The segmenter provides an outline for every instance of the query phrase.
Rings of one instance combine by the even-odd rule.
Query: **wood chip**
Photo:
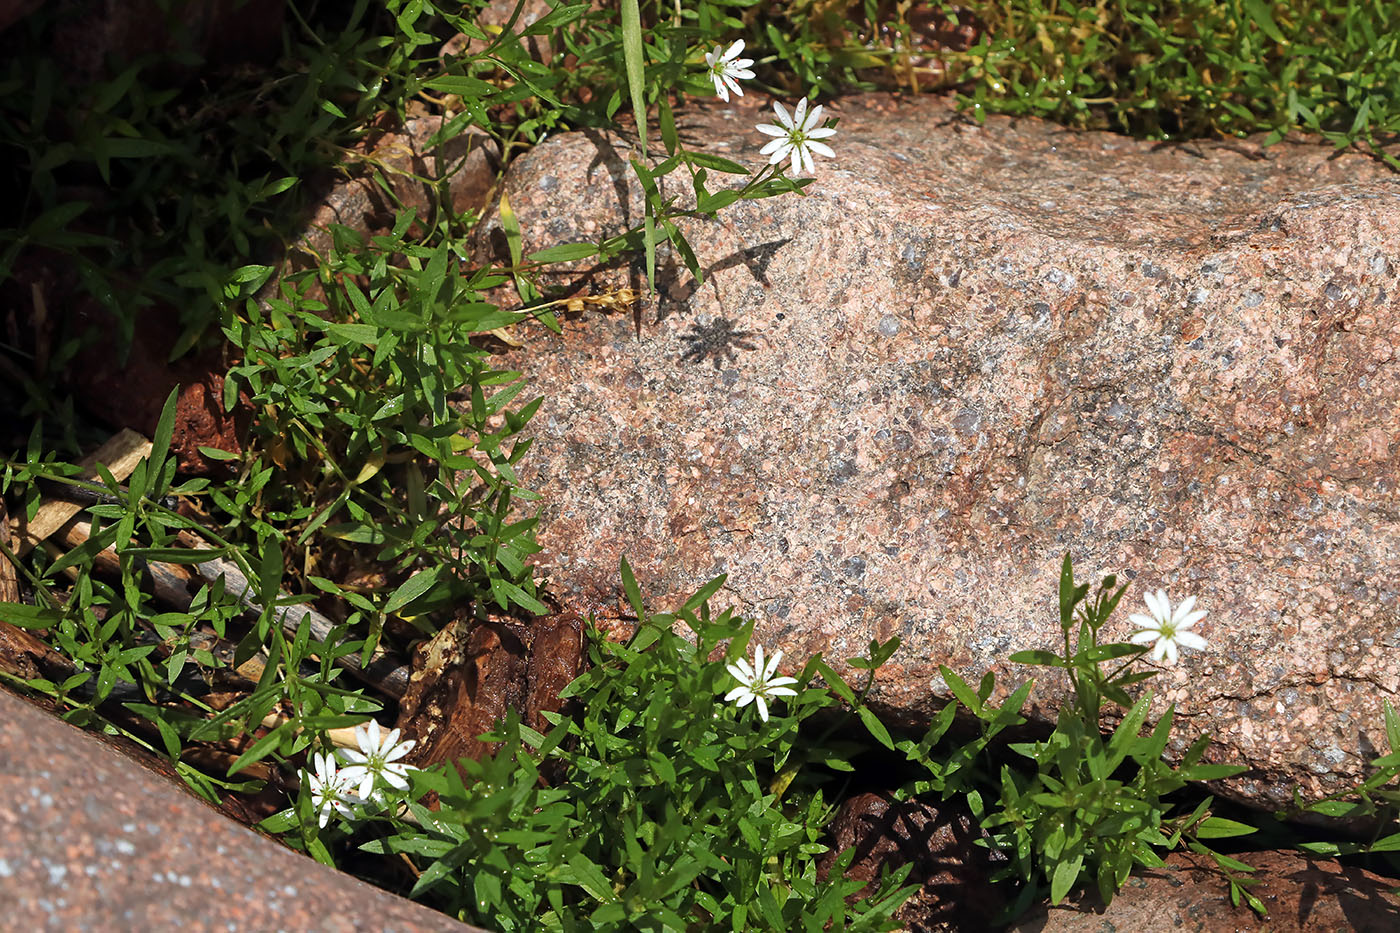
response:
[[[118,481],[123,480],[130,476],[139,462],[150,455],[153,446],[150,441],[130,429],[122,429],[92,454],[79,462],[85,468],[78,478],[91,482],[101,482],[95,466],[102,463]],[[14,523],[14,535],[17,540],[16,553],[21,556],[58,531],[85,508],[84,504],[60,500],[51,500],[42,504],[32,520],[26,521],[24,515],[16,516]]]

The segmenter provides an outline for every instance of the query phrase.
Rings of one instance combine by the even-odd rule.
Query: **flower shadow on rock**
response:
[[[697,323],[690,332],[680,336],[688,345],[681,358],[686,362],[701,363],[709,359],[717,372],[721,367],[721,359],[731,364],[737,361],[737,350],[753,351],[760,348],[751,340],[757,335],[755,331],[737,330],[733,321],[721,316],[707,323]]]

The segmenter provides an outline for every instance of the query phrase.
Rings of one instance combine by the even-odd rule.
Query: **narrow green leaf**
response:
[[[533,252],[525,257],[528,261],[543,263],[568,262],[590,258],[598,254],[598,245],[591,243],[565,243]]]
[[[282,741],[286,735],[299,725],[293,720],[289,720],[277,726],[255,742],[228,767],[227,776],[231,777],[238,773],[244,767],[260,760]]]
[[[723,586],[727,579],[727,575],[720,575],[704,585],[689,598],[682,607],[683,611],[693,611],[697,609],[709,599]]]
[[[1050,894],[1052,905],[1058,905],[1078,881],[1083,860],[1081,855],[1074,858],[1059,862],[1055,867],[1051,879],[1051,890]]]
[[[1210,816],[1200,822],[1194,831],[1193,835],[1201,839],[1228,838],[1252,834],[1257,831],[1257,827],[1220,817]]]
[[[1009,656],[1009,660],[1013,663],[1054,667],[1064,667],[1065,663],[1055,652],[1040,650],[1027,650],[1013,653]]]
[[[1268,4],[1263,0],[1245,0],[1245,8],[1251,20],[1270,38],[1277,42],[1285,45],[1289,44],[1287,40],[1272,17]]]
[[[621,0],[622,41],[627,82],[643,154],[647,149],[647,112],[645,100],[645,76],[643,39],[638,0]]]
[[[698,152],[687,152],[686,157],[692,164],[724,173],[745,175],[750,174],[749,169],[738,163],[711,154]]]
[[[675,155],[679,147],[679,142],[669,98],[664,94],[658,98],[658,118],[663,144],[668,155]]]
[[[855,693],[842,677],[824,661],[817,658],[812,661],[814,668],[822,677],[833,692],[844,701],[848,703],[855,703]]]
[[[440,581],[444,567],[441,565],[415,573],[398,587],[384,606],[384,613],[394,613],[429,591]]]
[[[1400,833],[1395,833],[1378,839],[1378,840],[1365,848],[1369,852],[1385,852],[1400,851]]]
[[[983,710],[983,703],[977,695],[963,679],[948,667],[940,665],[939,670],[944,679],[955,698],[971,711],[980,716]]]
[[[152,440],[152,449],[146,460],[151,464],[148,483],[153,484],[160,474],[169,449],[172,437],[179,389],[178,384],[169,394],[163,406]],[[163,494],[163,490],[142,489],[138,492],[134,487],[131,491],[133,496],[143,496],[152,491],[158,496]]]
[[[466,98],[484,98],[495,94],[497,90],[493,85],[479,79],[461,75],[444,75],[424,82],[423,86],[429,89]]]
[[[0,603],[0,620],[21,628],[42,628],[54,626],[62,621],[63,614],[60,610],[17,603]]]
[[[646,621],[645,610],[641,591],[628,561],[623,557],[620,563],[620,572],[623,582],[625,594],[636,616],[639,625],[645,625]]]
[[[862,705],[857,708],[858,716],[867,729],[874,738],[887,748],[894,749],[894,744],[886,728],[868,707]]]
[[[1070,553],[1067,551],[1063,559],[1059,587],[1060,620],[1062,629],[1067,632],[1073,623],[1073,608],[1076,603],[1072,564]]]
[[[1389,700],[1383,700],[1383,706],[1384,724],[1391,753],[1400,753],[1400,718]]]
[[[1190,781],[1205,781],[1218,780],[1237,775],[1249,770],[1247,767],[1221,764],[1199,764],[1178,770],[1178,774],[1182,779]]]

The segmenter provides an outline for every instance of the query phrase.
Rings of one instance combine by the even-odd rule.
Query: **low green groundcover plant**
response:
[[[1355,146],[1400,169],[1395,147],[1400,133],[1400,6],[1390,0],[1023,0],[909,3],[848,0],[818,3],[795,0],[747,23],[751,44],[773,48],[775,55],[757,57],[759,78],[775,86],[808,88],[830,93],[843,86],[903,87],[912,90],[954,88],[961,106],[979,120],[991,113],[1041,116],[1070,126],[1119,130],[1156,139],[1218,138],[1263,133],[1270,144],[1295,129],[1321,136],[1339,148]],[[972,29],[971,47],[945,44],[960,26]]]
[[[1060,583],[1061,652],[1021,651],[1011,661],[1063,671],[1074,693],[1047,738],[1008,745],[1027,765],[997,764],[995,738],[1026,721],[1019,713],[1033,686],[1027,681],[997,704],[990,674],[974,689],[949,668],[940,669],[954,696],[920,739],[895,740],[865,703],[879,669],[898,649],[897,637],[848,662],[869,675],[857,691],[818,655],[791,676],[779,676],[782,652],[747,660],[753,622],[708,609],[725,578],[713,579],[673,614],[649,614],[626,562],[621,577],[639,623],[626,644],[591,638],[591,669],[565,690],[577,712],[549,717],[555,727],[547,736],[523,726],[513,714],[488,738],[505,745],[493,757],[416,771],[394,763],[412,747],[372,723],[355,750],[318,752],[297,804],[263,824],[326,861],[355,840],[362,851],[411,858],[418,879],[410,891],[465,919],[503,930],[890,929],[892,914],[917,886],[905,884],[908,864],[856,900],[861,885],[841,877],[853,851],[841,853],[827,879],[818,879],[816,858],[828,850],[821,832],[859,741],[832,738],[841,720],[817,733],[809,720],[836,707],[861,725],[868,741],[902,753],[915,774],[897,793],[968,805],[1007,862],[996,878],[1012,882],[1004,915],[1009,920],[1047,893],[1054,904],[1087,883],[1107,904],[1137,867],[1161,867],[1163,855],[1182,846],[1215,859],[1233,898],[1264,914],[1264,904],[1248,892],[1250,865],[1212,849],[1208,841],[1255,833],[1255,827],[1211,814],[1211,797],[1180,809],[1183,787],[1240,774],[1244,767],[1202,763],[1209,737],[1198,737],[1174,766],[1163,758],[1174,725],[1171,709],[1148,729],[1151,693],[1128,694],[1159,670],[1137,662],[1175,663],[1178,649],[1207,647],[1191,627],[1205,615],[1189,597],[1174,608],[1161,590],[1147,597],[1149,612],[1132,616],[1137,629],[1129,642],[1100,644],[1099,637],[1125,590],[1107,577],[1091,601],[1065,556]],[[1381,757],[1363,791],[1376,791],[1400,773],[1400,755]],[[960,711],[980,724],[971,739],[953,740],[949,732]],[[1099,730],[1105,701],[1121,708],[1121,721],[1109,736]],[[1400,844],[1396,833],[1348,851],[1387,851]],[[1387,729],[1393,743],[1400,740],[1396,718],[1387,707]],[[429,791],[440,795],[436,811],[416,802]]]

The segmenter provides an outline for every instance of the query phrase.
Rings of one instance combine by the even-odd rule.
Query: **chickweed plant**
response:
[[[1160,867],[1162,852],[1173,850],[1185,839],[1197,851],[1210,852],[1201,840],[1251,834],[1255,828],[1210,814],[1209,796],[1190,813],[1178,814],[1168,796],[1194,781],[1218,780],[1245,772],[1242,766],[1202,763],[1210,737],[1197,737],[1175,766],[1163,759],[1172,732],[1173,706],[1147,731],[1151,692],[1133,698],[1128,691],[1158,672],[1133,668],[1148,655],[1174,664],[1178,645],[1204,647],[1204,641],[1188,629],[1206,613],[1191,613],[1194,596],[1173,611],[1161,590],[1147,598],[1151,614],[1132,616],[1139,629],[1130,642],[1101,644],[1098,636],[1125,592],[1113,576],[1105,577],[1091,602],[1088,584],[1076,584],[1069,555],[1065,555],[1059,587],[1059,620],[1063,643],[1062,652],[1024,651],[1011,655],[1011,661],[1064,672],[1072,692],[1049,736],[1043,740],[1011,743],[1009,749],[1030,763],[1023,771],[1002,764],[995,798],[970,795],[973,811],[990,833],[991,845],[1010,858],[1001,875],[1023,881],[1022,904],[1028,904],[1047,884],[1051,902],[1057,904],[1080,883],[1091,882],[1107,904],[1137,866]],[[949,682],[960,703],[986,722],[985,702],[994,687],[989,676],[975,695],[955,679]],[[1229,880],[1237,901],[1243,887],[1230,870],[1249,870],[1231,858],[1211,852]],[[1110,736],[1101,731],[1105,701],[1120,708],[1121,721]],[[1244,892],[1251,905],[1262,911],[1259,901]]]
[[[318,756],[300,803],[263,824],[326,860],[354,841],[363,852],[410,859],[416,880],[410,892],[463,919],[502,929],[889,929],[890,917],[911,892],[906,866],[848,904],[862,886],[840,878],[853,852],[840,853],[823,881],[816,872],[817,857],[829,851],[823,833],[857,753],[878,746],[903,754],[912,775],[896,793],[966,806],[986,831],[983,842],[1005,862],[994,878],[1008,883],[1004,918],[1010,920],[1048,893],[1053,904],[1086,886],[1107,904],[1137,867],[1161,867],[1165,854],[1182,847],[1214,859],[1234,900],[1264,914],[1264,904],[1248,891],[1251,866],[1213,848],[1213,841],[1252,834],[1256,827],[1211,814],[1212,797],[1181,805],[1187,783],[1227,779],[1245,768],[1204,762],[1209,737],[1197,737],[1174,766],[1164,759],[1173,726],[1173,710],[1149,725],[1150,691],[1132,696],[1158,669],[1135,669],[1153,657],[1171,662],[1170,647],[1201,645],[1190,629],[1203,614],[1189,597],[1174,609],[1161,591],[1150,595],[1131,642],[1101,643],[1099,636],[1126,589],[1108,576],[1091,599],[1066,556],[1060,582],[1061,652],[1019,651],[1011,661],[1051,669],[1066,678],[1072,692],[1047,738],[1007,743],[1000,733],[1027,724],[1020,712],[1034,685],[1027,681],[997,704],[991,674],[974,689],[953,670],[940,670],[954,697],[920,738],[895,740],[865,702],[881,667],[900,647],[897,637],[846,663],[868,675],[856,689],[818,655],[788,676],[781,673],[782,656],[751,645],[753,622],[709,609],[725,578],[713,579],[672,614],[648,613],[630,568],[623,561],[621,579],[639,623],[622,645],[591,632],[590,669],[563,692],[575,705],[567,715],[550,714],[547,736],[524,726],[513,712],[486,740],[505,743],[493,757],[392,774],[382,788],[363,762],[377,754],[391,771],[397,734],[359,738],[363,752],[340,753],[359,770],[342,778]],[[1374,816],[1398,798],[1387,786],[1400,771],[1393,753],[1377,760],[1378,774],[1357,790],[1360,803],[1333,798],[1310,805],[1313,813]],[[1363,843],[1307,843],[1318,854],[1385,852],[1400,847],[1400,832]],[[1109,735],[1100,730],[1106,703],[1118,708],[1119,723]],[[1387,733],[1399,748],[1400,724],[1387,708]],[[970,736],[953,728],[960,715],[978,724]],[[436,809],[418,803],[428,792],[438,796]]]
[[[416,878],[410,893],[460,918],[497,930],[878,930],[894,928],[889,918],[913,889],[902,885],[907,866],[855,899],[863,884],[842,877],[850,852],[823,878],[816,869],[833,790],[851,749],[849,742],[815,740],[798,729],[816,714],[834,709],[843,694],[884,734],[857,694],[817,657],[791,677],[746,676],[746,686],[767,696],[770,705],[731,703],[721,697],[737,682],[730,668],[744,670],[753,626],[725,611],[712,616],[708,601],[725,580],[716,578],[671,614],[647,614],[639,588],[624,561],[621,574],[639,624],[625,645],[595,635],[590,640],[590,669],[564,691],[575,713],[549,717],[554,726],[546,736],[527,727],[513,713],[487,738],[504,744],[493,758],[407,772],[412,785],[399,807],[338,809],[329,829],[321,829],[323,785],[314,785],[295,808],[268,821],[265,828],[289,830],[295,843],[327,854],[353,835],[363,851],[410,859]],[[874,671],[893,648],[874,645],[863,665]],[[433,810],[415,802],[429,791],[438,795]],[[813,683],[820,675],[834,690]]]

